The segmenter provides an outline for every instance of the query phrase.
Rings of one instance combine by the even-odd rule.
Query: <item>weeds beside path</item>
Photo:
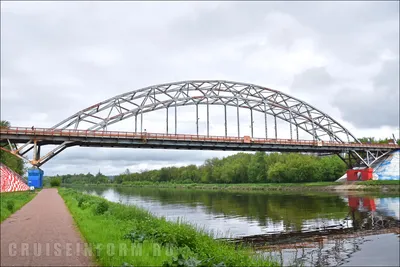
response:
[[[0,209],[0,222],[2,222],[11,215],[15,212],[17,211],[36,196],[36,192],[24,191],[20,192],[8,192],[0,193],[1,202]]]

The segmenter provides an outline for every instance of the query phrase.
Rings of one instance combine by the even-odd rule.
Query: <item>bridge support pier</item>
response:
[[[37,146],[35,158],[35,160],[39,160],[40,158],[41,146]]]
[[[351,169],[347,170],[346,175],[347,173],[347,181],[363,181],[372,180],[373,176],[373,168],[367,168],[363,169]]]
[[[37,142],[35,139],[34,143],[34,147],[33,145],[34,151],[33,159],[36,161],[38,161],[40,158],[40,152],[41,148],[38,144],[37,146]]]

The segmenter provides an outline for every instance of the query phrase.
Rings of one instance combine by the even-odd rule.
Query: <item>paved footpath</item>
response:
[[[1,223],[1,266],[94,266],[93,262],[85,247],[72,218],[63,200],[56,189],[44,189],[39,192],[37,196],[18,211]]]

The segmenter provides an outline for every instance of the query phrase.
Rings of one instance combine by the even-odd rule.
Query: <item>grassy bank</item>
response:
[[[36,194],[28,191],[23,191],[25,192],[8,192],[2,193],[0,194],[1,200],[0,210],[1,216],[1,222],[5,220],[7,218],[12,214],[18,210],[33,198]]]
[[[133,187],[146,187],[169,188],[187,189],[210,190],[248,191],[315,191],[319,192],[330,191],[357,191],[380,192],[400,192],[400,181],[361,181],[359,182],[344,183],[332,182],[323,182],[301,183],[264,183],[230,184],[194,184],[196,183],[188,184],[173,183],[165,182],[167,183],[157,182],[154,183],[150,182],[133,182],[118,184],[114,183],[102,184],[92,184],[98,186]]]
[[[71,189],[60,188],[59,191],[74,218],[76,223],[85,239],[90,245],[99,264],[103,266],[157,266],[261,266],[278,265],[265,259],[258,258],[251,249],[242,247],[235,249],[234,245],[221,241],[214,240],[211,235],[184,223],[167,221],[163,218],[154,217],[148,212],[139,208],[110,202],[98,197],[84,194]]]

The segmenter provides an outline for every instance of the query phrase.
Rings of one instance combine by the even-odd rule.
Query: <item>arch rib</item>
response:
[[[102,129],[107,126],[130,117],[164,108],[176,106],[202,105],[208,103],[207,105],[218,105],[231,106],[239,108],[246,108],[273,116],[287,122],[292,125],[305,131],[317,139],[327,135],[334,141],[345,142],[339,134],[345,135],[348,139],[347,141],[360,142],[348,130],[326,114],[301,100],[276,90],[251,84],[214,80],[205,81],[193,80],[155,85],[118,95],[80,111],[52,127],[54,129],[78,128],[80,122],[89,122],[93,125],[87,129],[94,130]],[[103,111],[110,111],[107,117],[98,116]],[[111,115],[113,111],[118,114]]]

